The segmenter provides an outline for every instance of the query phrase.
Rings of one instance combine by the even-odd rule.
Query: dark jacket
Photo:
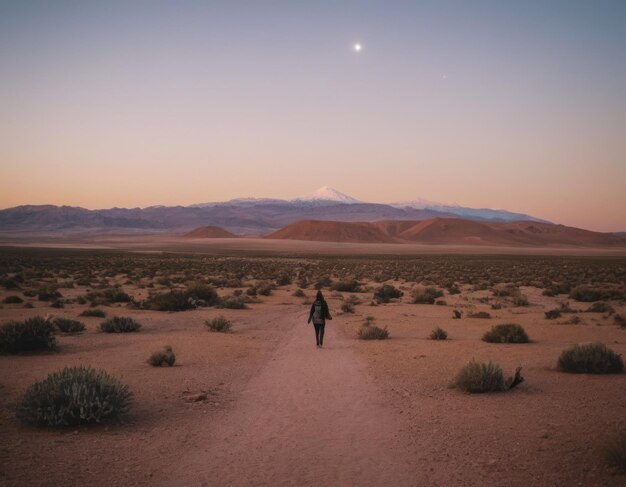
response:
[[[330,314],[328,305],[326,301],[322,299],[322,307],[324,318],[324,320],[329,319],[327,320],[332,320],[332,318]],[[315,305],[317,301],[317,300],[312,304],[307,324],[308,322],[309,324],[312,320],[315,309]]]

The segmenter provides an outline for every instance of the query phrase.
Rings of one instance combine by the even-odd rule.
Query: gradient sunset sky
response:
[[[298,1],[58,1],[0,0],[0,209],[23,204],[62,204],[95,208],[189,204],[247,196],[292,198],[326,184],[365,201],[388,202],[421,198],[473,207],[505,208],[573,226],[604,231],[626,231],[626,1],[616,0],[302,2]],[[359,53],[352,48],[357,41],[364,47]]]

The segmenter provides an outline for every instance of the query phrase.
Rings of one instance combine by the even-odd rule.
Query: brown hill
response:
[[[336,222],[330,221],[305,220],[294,223],[266,236],[266,238],[318,241],[363,243],[411,243],[461,245],[530,246],[544,247],[559,246],[590,247],[626,247],[626,238],[604,233],[594,232],[567,226],[525,221],[503,223],[499,222],[483,222],[454,218],[435,218],[421,221]]]
[[[184,237],[193,238],[237,238],[238,236],[219,227],[215,226],[203,226],[195,229],[183,235]]]

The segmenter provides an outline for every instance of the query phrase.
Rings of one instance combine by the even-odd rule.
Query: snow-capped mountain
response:
[[[361,201],[334,189],[328,186],[323,186],[314,192],[297,198],[291,201],[300,202],[331,202],[345,204],[350,204],[361,203]]]

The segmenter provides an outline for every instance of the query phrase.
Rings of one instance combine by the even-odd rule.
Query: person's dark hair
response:
[[[325,300],[321,291],[322,290],[318,290],[316,296],[316,300],[325,301]]]

